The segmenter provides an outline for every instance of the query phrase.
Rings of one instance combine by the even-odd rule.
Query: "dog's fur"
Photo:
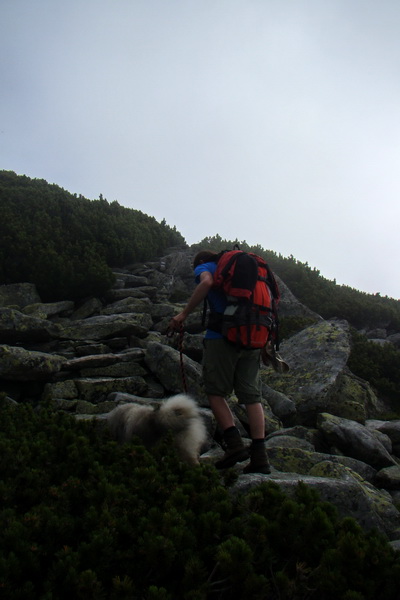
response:
[[[135,404],[127,404],[116,407],[108,416],[108,423],[111,433],[115,439],[121,442],[128,442],[135,436],[141,438],[145,446],[149,448],[171,431],[174,443],[182,460],[192,465],[198,464],[200,451],[207,437],[206,428],[195,401],[186,394],[178,394],[161,403],[160,407],[155,409],[151,406]]]

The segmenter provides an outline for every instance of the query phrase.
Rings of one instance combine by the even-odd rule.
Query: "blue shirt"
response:
[[[207,296],[207,299],[211,312],[224,313],[227,303],[225,294],[222,291],[211,288]],[[218,265],[214,262],[207,262],[197,266],[194,271],[196,284],[200,283],[200,276],[202,272],[210,272],[213,277]],[[223,338],[222,334],[209,329],[206,329],[205,339],[219,339]]]

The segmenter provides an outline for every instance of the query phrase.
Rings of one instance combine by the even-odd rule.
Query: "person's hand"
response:
[[[182,312],[172,318],[169,323],[168,328],[168,334],[171,335],[175,332],[180,330],[186,317],[186,315]]]

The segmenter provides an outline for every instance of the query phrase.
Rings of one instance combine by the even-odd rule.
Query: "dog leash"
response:
[[[181,322],[179,328],[179,332],[178,346],[180,357],[180,368],[182,380],[183,390],[186,394],[188,392],[186,379],[184,367],[183,354],[183,348],[184,330],[183,325]],[[173,337],[174,333],[177,331],[173,329],[169,329],[167,332],[167,337]]]
[[[180,324],[179,333],[179,343],[180,361],[180,365],[183,389],[186,394],[188,390],[187,385],[184,367],[183,356],[183,349],[184,329],[182,323]]]

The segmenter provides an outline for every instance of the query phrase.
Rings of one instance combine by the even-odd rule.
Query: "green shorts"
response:
[[[227,397],[234,391],[240,403],[245,404],[251,404],[261,402],[261,383],[259,374],[260,364],[260,349],[251,350],[239,349],[234,345],[229,343],[223,339],[206,339],[204,343],[203,366],[203,383],[207,394]]]

